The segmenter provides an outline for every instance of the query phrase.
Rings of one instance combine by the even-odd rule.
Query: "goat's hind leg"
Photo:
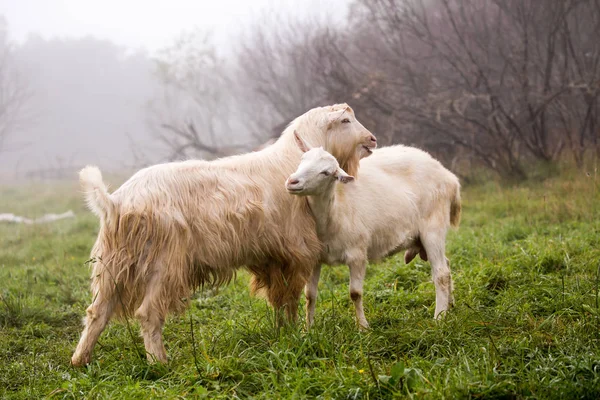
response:
[[[110,318],[113,313],[116,299],[115,300],[114,291],[112,296],[108,296],[98,292],[95,296],[91,304],[86,311],[86,316],[84,320],[84,329],[82,333],[76,349],[71,359],[72,366],[80,366],[87,365],[91,359],[91,355],[100,335],[105,328]]]
[[[451,273],[448,260],[445,255],[445,246],[446,232],[438,230],[422,232],[421,238],[424,247],[431,264],[433,281],[435,286],[436,294],[436,305],[434,314],[434,318],[438,319],[453,305],[452,288],[452,282]]]
[[[141,332],[144,342],[147,358],[150,363],[158,362],[167,363],[167,355],[163,340],[162,331],[165,321],[167,310],[160,297],[162,287],[158,272],[151,276],[146,285],[146,291],[142,303],[135,313],[135,317],[140,321],[141,327]]]
[[[363,286],[366,270],[367,260],[361,257],[355,260],[349,261],[348,264],[350,272],[350,282],[349,291],[352,302],[354,303],[357,321],[361,330],[366,330],[369,326],[364,313],[363,302]]]

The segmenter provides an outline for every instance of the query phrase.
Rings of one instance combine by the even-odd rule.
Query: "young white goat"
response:
[[[361,179],[348,185],[337,185],[336,182],[349,183],[355,179],[341,169],[336,159],[321,147],[312,149],[296,134],[296,142],[304,153],[297,169],[286,181],[286,189],[293,195],[308,196],[309,204],[317,224],[317,234],[323,244],[324,252],[321,260],[331,265],[348,264],[350,271],[350,295],[355,307],[360,328],[368,328],[368,323],[364,314],[362,299],[367,260],[375,261],[403,250],[408,250],[405,258],[408,262],[418,254],[431,262],[433,279],[436,290],[435,319],[447,311],[453,302],[451,274],[445,254],[445,237],[450,226],[458,226],[460,218],[460,187],[458,178],[427,153],[418,149],[404,146],[393,146],[376,150],[372,156],[361,161]],[[307,301],[307,325],[312,325],[321,265],[314,269],[305,290]]]

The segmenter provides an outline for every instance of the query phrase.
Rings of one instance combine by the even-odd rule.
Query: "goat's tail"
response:
[[[80,183],[84,192],[85,200],[89,209],[101,219],[105,223],[109,224],[116,219],[116,209],[115,205],[111,199],[106,186],[103,182],[100,170],[94,166],[87,166],[79,172]]]
[[[458,182],[454,188],[454,194],[451,200],[450,211],[450,222],[453,227],[458,227],[460,223],[462,206],[461,205],[460,186]]]

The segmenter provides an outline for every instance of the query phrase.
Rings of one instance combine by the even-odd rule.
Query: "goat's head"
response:
[[[304,139],[313,145],[321,146],[335,157],[345,171],[352,175],[357,175],[359,167],[360,159],[369,156],[377,145],[377,141],[374,135],[357,120],[352,109],[346,104],[338,104],[330,106],[314,108],[298,118],[291,124],[293,130],[298,129]]]
[[[345,104],[331,106],[328,115],[326,148],[337,158],[346,149],[353,146],[358,151],[359,159],[369,156],[377,145],[377,141],[374,135],[361,124],[356,118],[354,112],[351,107]]]
[[[310,148],[298,134],[294,131],[294,137],[298,146],[304,153],[300,163],[296,171],[288,177],[285,184],[287,191],[292,194],[306,196],[319,194],[329,190],[336,181],[347,183],[353,181],[354,177],[349,175],[340,167],[338,162],[334,156],[326,151],[322,147],[314,148]]]

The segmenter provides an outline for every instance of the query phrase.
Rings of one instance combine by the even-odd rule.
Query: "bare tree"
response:
[[[264,141],[280,134],[287,123],[297,116],[316,106],[340,101],[333,97],[323,82],[331,69],[327,62],[328,56],[326,50],[329,41],[335,41],[338,36],[336,30],[327,24],[326,20],[314,17],[302,20],[295,20],[277,15],[265,15],[252,26],[240,40],[236,55],[238,68],[236,76],[240,86],[246,88],[244,96],[248,118],[252,124],[252,132],[257,139]]]
[[[245,136],[240,125],[235,102],[234,89],[230,78],[229,67],[218,55],[207,34],[197,31],[184,35],[171,47],[162,51],[157,61],[157,75],[162,85],[163,90],[159,98],[150,103],[151,120],[156,136],[170,151],[168,159],[192,157],[212,158],[232,155],[251,148],[257,144],[255,141],[245,142],[240,139]]]
[[[292,118],[315,106],[337,102],[348,102],[360,113],[361,119],[378,135],[381,144],[402,143],[423,147],[455,169],[464,163],[486,166],[505,178],[527,178],[531,163],[555,164],[569,150],[580,166],[591,149],[600,155],[600,5],[599,0],[360,0],[354,0],[347,24],[333,24],[326,18],[297,20],[271,15],[260,20],[240,39],[233,62],[224,62],[204,43],[183,52],[184,58],[168,55],[169,63],[163,65],[165,86],[187,94],[198,110],[162,123],[163,140],[179,151],[190,148],[206,153],[224,154],[250,148],[278,135]],[[219,141],[225,125],[240,119],[244,121],[240,136],[251,137],[246,145],[225,147]],[[173,109],[186,109],[186,104],[177,103]]]
[[[502,175],[522,178],[527,175],[525,165],[532,160],[554,162],[559,158],[568,142],[580,151],[589,143],[597,144],[597,106],[599,69],[597,59],[600,54],[597,43],[599,10],[597,0],[552,0],[541,2],[530,0],[410,0],[360,0],[355,3],[355,13],[358,17],[351,31],[356,32],[354,43],[359,50],[349,61],[365,75],[373,77],[367,96],[374,100],[369,103],[382,116],[392,116],[400,128],[393,136],[394,142],[411,138],[440,154],[449,151],[455,154],[458,147]]]
[[[8,33],[6,21],[0,16],[0,152],[5,149],[5,144],[8,137],[18,126],[23,120],[25,107],[31,96],[30,92],[18,73],[14,61],[14,51],[8,37]]]

